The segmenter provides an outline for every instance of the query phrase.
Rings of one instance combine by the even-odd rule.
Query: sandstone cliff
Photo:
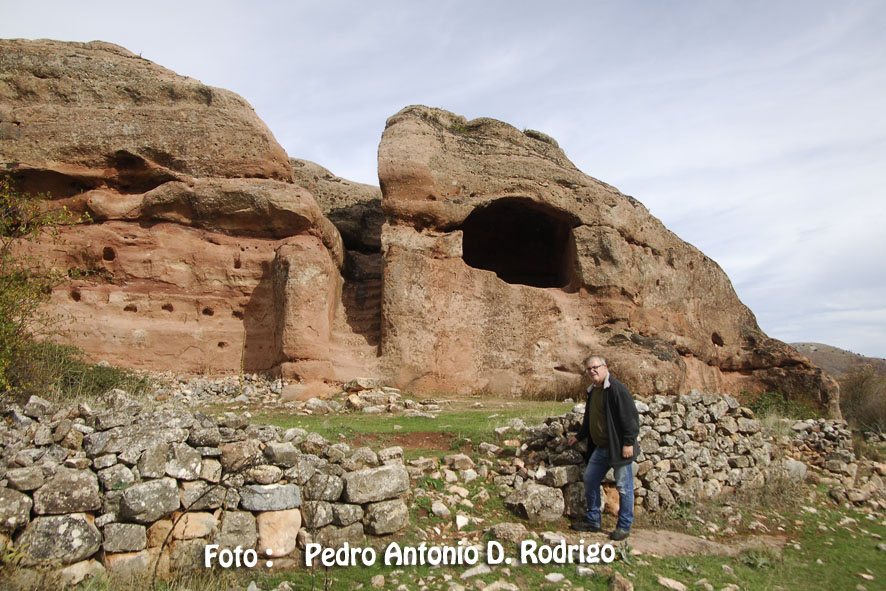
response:
[[[551,137],[490,119],[469,120],[441,110],[414,105],[389,118],[379,149],[379,173],[387,222],[382,233],[384,258],[383,355],[401,386],[512,394],[577,389],[579,362],[589,349],[607,356],[615,372],[641,394],[685,392],[692,388],[728,393],[779,390],[793,396],[810,396],[834,410],[838,393],[834,381],[789,346],[762,333],[751,311],[739,301],[725,273],[708,257],[670,232],[636,200],[576,169]]]
[[[128,366],[195,371],[265,370],[306,360],[319,374],[331,373],[329,344],[343,249],[339,233],[321,212],[311,192],[294,184],[288,156],[243,98],[174,73],[110,43],[2,40],[0,49],[0,164],[25,192],[49,194],[54,204],[89,213],[93,221],[67,230],[59,243],[35,245],[36,252],[73,272],[78,280],[52,294],[52,307],[72,320],[67,338],[94,357]],[[291,273],[292,256],[297,257],[299,273]]]
[[[442,390],[525,396],[578,392],[580,359],[591,349],[607,356],[614,370],[640,394],[677,394],[695,388],[726,393],[772,390],[815,399],[838,413],[836,383],[791,348],[764,335],[718,265],[670,232],[634,199],[576,169],[550,137],[490,119],[466,120],[446,111],[410,106],[389,119],[379,147],[379,189],[341,179],[315,163],[289,158],[243,98],[174,73],[111,44],[0,39],[0,164],[27,193],[49,193],[53,204],[89,213],[93,221],[65,231],[62,242],[30,247],[60,267],[76,271],[77,280],[52,294],[52,308],[72,318],[68,339],[95,358],[135,367],[192,371],[272,371],[309,380],[342,381],[359,375],[380,378],[416,391]]]

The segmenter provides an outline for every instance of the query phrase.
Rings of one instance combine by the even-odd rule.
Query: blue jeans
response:
[[[589,523],[600,526],[601,522],[601,485],[604,477],[611,467],[609,451],[598,446],[591,455],[584,473],[584,482],[587,504],[587,519]],[[633,519],[634,491],[632,462],[625,465],[613,468],[616,484],[616,488],[619,494],[619,510],[616,528],[630,531]]]

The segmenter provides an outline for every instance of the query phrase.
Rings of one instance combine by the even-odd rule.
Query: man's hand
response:
[[[628,458],[632,457],[634,448],[632,445],[627,445],[622,447],[622,452],[623,458]]]
[[[573,435],[567,439],[567,446],[571,447],[572,446],[577,442],[577,437]]]

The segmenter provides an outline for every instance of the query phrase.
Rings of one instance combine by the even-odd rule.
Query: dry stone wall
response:
[[[480,442],[473,456],[461,453],[404,462],[402,447],[373,450],[334,442],[302,429],[249,424],[245,416],[229,412],[218,418],[178,407],[149,411],[118,390],[105,397],[110,410],[93,410],[87,405],[63,409],[35,396],[24,406],[6,405],[0,430],[0,541],[23,551],[23,567],[57,567],[67,582],[104,571],[125,578],[203,568],[206,545],[253,550],[262,561],[271,558],[277,566],[302,566],[301,551],[311,541],[329,547],[384,542],[376,537],[399,533],[410,523],[407,499],[429,496],[430,511],[439,518],[452,519],[457,530],[484,522],[458,509],[467,502],[469,482],[494,483],[508,508],[531,523],[581,517],[585,512],[582,451],[565,443],[582,422],[583,403],[570,412],[528,428],[519,418],[497,429],[502,444]],[[843,421],[813,419],[786,423],[783,435],[773,436],[750,411],[732,397],[694,392],[676,397],[658,396],[639,402],[641,456],[634,467],[637,510],[655,512],[679,503],[710,499],[746,487],[762,487],[780,478],[827,483],[834,501],[886,510],[885,465],[859,461],[852,451],[851,434]],[[391,388],[364,389],[357,382],[345,401],[308,401],[301,413],[365,412],[369,409],[434,417],[427,404],[420,411]],[[455,503],[428,489],[411,486],[411,481],[428,475],[445,481]],[[612,485],[607,485],[607,504],[618,505]],[[490,498],[485,487],[472,500],[481,504]]]
[[[376,451],[328,441],[321,436],[301,429],[250,425],[243,416],[227,412],[220,421],[201,412],[174,410],[147,411],[118,391],[115,410],[94,411],[82,403],[78,408],[61,409],[35,396],[22,408],[11,404],[5,410],[6,423],[0,429],[0,536],[24,552],[23,566],[59,566],[85,573],[103,569],[120,576],[140,575],[203,567],[206,544],[218,544],[220,548],[254,549],[263,560],[271,556],[281,564],[296,563],[298,539],[334,546],[346,541],[359,545],[367,535],[380,536],[400,531],[409,521],[405,498],[409,491],[409,478],[399,446]]]
[[[649,402],[637,401],[640,423],[639,445],[642,453],[635,464],[635,504],[642,510],[654,512],[676,504],[714,498],[747,487],[762,487],[778,478],[822,481],[831,486],[831,496],[838,502],[870,503],[873,508],[886,507],[886,494],[881,477],[886,466],[879,464],[862,476],[853,448],[851,432],[844,421],[829,419],[813,419],[789,422],[790,435],[775,437],[764,435],[761,423],[750,410],[729,395],[703,394],[694,391],[677,397],[653,396]],[[543,425],[526,427],[515,420],[516,428],[525,428],[516,457],[511,461],[501,462],[495,482],[513,488],[505,503],[529,520],[550,521],[564,515],[574,518],[584,516],[586,507],[582,477],[584,464],[581,450],[566,446],[567,437],[578,430],[583,418],[584,404],[578,404],[571,413],[547,419]],[[611,474],[606,487],[609,501],[617,506],[617,496]],[[809,466],[814,466],[820,471],[811,474]]]

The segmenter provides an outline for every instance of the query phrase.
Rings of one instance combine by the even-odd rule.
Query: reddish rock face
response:
[[[83,348],[92,358],[132,367],[198,372],[278,370],[290,355],[307,351],[329,367],[329,333],[314,333],[315,318],[291,311],[300,307],[327,318],[335,308],[336,282],[344,251],[339,234],[308,190],[294,184],[288,157],[249,105],[239,96],[178,75],[108,43],[66,43],[51,41],[0,40],[0,164],[25,193],[48,192],[53,204],[88,213],[94,222],[65,229],[58,242],[24,246],[57,266],[77,271],[77,280],[53,292],[51,307],[69,319],[65,339]],[[311,291],[279,296],[274,288],[281,260],[292,263],[297,252],[296,269],[323,268],[328,280]]]
[[[167,70],[116,45],[101,42],[71,43],[46,40],[0,40],[0,162],[18,164],[18,176],[28,181],[27,189],[49,190],[55,198],[83,192],[87,188],[108,187],[121,194],[140,193],[182,176],[207,177],[259,177],[288,181],[293,179],[285,152],[247,102],[230,91],[214,88]]]
[[[669,231],[636,200],[576,169],[550,137],[490,119],[469,120],[441,110],[413,105],[389,118],[379,149],[379,173],[387,222],[381,235],[384,261],[383,359],[401,387],[485,392],[508,395],[579,391],[581,359],[591,351],[605,356],[614,372],[640,394],[685,392],[692,388],[727,393],[779,390],[790,396],[810,397],[835,411],[838,394],[833,381],[790,347],[763,334],[750,310],[739,301],[726,275],[713,261]]]
[[[693,388],[728,393],[773,390],[812,398],[838,413],[836,383],[788,346],[764,335],[718,265],[665,229],[640,203],[576,169],[550,137],[489,119],[468,120],[441,110],[411,106],[389,119],[378,151],[382,204],[377,189],[343,180],[311,162],[290,160],[243,98],[178,75],[108,43],[0,40],[0,165],[27,193],[49,192],[52,204],[91,214],[92,222],[64,230],[60,242],[23,245],[60,268],[79,270],[76,281],[53,292],[51,307],[72,319],[66,338],[96,359],[134,367],[210,372],[271,370],[308,380],[340,382],[359,376],[383,378],[414,391],[484,392],[499,395],[577,394],[581,386],[580,361],[590,350],[606,356],[614,372],[638,394],[679,393]]]

